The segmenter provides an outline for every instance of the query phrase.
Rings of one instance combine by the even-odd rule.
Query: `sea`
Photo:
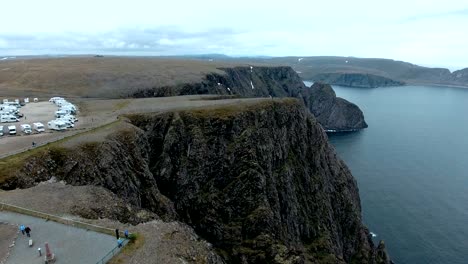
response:
[[[369,88],[356,88],[333,86],[337,95],[358,105],[363,112],[369,127],[358,132],[329,134],[329,139],[339,155],[349,167],[358,183],[363,212],[363,221],[375,236],[374,241],[384,240],[389,254],[396,264],[468,264],[468,89],[464,88],[429,86],[412,86]]]

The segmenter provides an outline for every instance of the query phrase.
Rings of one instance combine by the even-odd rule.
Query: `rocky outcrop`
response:
[[[310,111],[314,114],[318,121],[326,130],[331,132],[342,131],[351,131],[356,130],[356,128],[368,127],[364,119],[362,111],[355,105],[341,98],[338,98],[330,85],[316,82],[311,86],[309,99]]]
[[[452,79],[458,84],[467,84],[468,86],[468,68],[464,68],[466,69],[459,70],[452,73]]]
[[[401,86],[405,84],[404,82],[392,80],[392,79],[376,75],[371,74],[351,73],[323,73],[317,75],[312,78],[313,81],[327,83],[333,85],[345,86],[350,87],[373,88],[391,86]]]
[[[37,181],[54,177],[74,185],[97,185],[108,189],[133,205],[155,212],[164,219],[184,221],[214,246],[227,263],[388,263],[373,246],[368,230],[362,225],[360,200],[356,183],[347,167],[336,155],[321,127],[301,102],[293,99],[262,101],[253,105],[241,105],[218,108],[156,114],[146,114],[127,116],[134,127],[117,131],[101,143],[87,143],[78,148],[70,149],[49,149],[28,159],[24,167],[16,175],[18,187],[32,186]]]
[[[321,101],[317,99],[327,95],[321,95],[322,90],[312,91],[306,86],[296,72],[289,67],[235,67],[222,69],[226,74],[218,74],[214,73],[208,74],[202,82],[177,86],[161,87],[156,87],[152,89],[143,89],[131,95],[133,97],[172,96],[176,95],[203,94],[235,95],[243,97],[292,97],[299,98],[309,109],[315,115],[328,116],[327,122],[322,123],[323,118],[318,119],[323,128],[330,131],[356,130],[368,127],[362,113],[357,106],[345,100],[338,98],[328,101],[336,105],[325,108],[314,103]],[[332,107],[338,115],[329,115],[330,107]],[[334,121],[333,117],[339,117]],[[346,113],[349,109],[351,113]],[[352,119],[347,120],[348,116]],[[325,113],[321,112],[324,109]]]

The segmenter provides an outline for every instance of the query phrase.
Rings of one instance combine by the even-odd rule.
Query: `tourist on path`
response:
[[[25,226],[24,225],[20,225],[20,227],[19,228],[23,235],[25,235]]]
[[[31,228],[29,226],[25,228],[25,231],[28,237],[30,237]]]
[[[124,233],[126,239],[130,238],[129,237],[129,233],[128,230],[125,230]]]

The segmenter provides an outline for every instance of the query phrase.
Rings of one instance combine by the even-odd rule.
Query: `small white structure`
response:
[[[8,126],[8,131],[9,135],[16,135],[16,126],[14,125],[10,125],[12,126]]]
[[[38,98],[34,98],[33,100],[35,103],[39,101]]]
[[[0,136],[3,136],[4,135],[3,128],[4,130],[3,126],[0,126]]]
[[[36,132],[41,133],[41,132],[45,132],[45,128],[43,124],[39,122],[35,122],[37,123],[33,123],[33,128]]]
[[[29,103],[29,98],[24,98],[24,103]]]
[[[53,120],[48,122],[48,128],[52,130],[61,131],[63,131],[67,129],[67,126],[65,122],[58,120]]]
[[[8,99],[3,99],[3,104],[4,104],[8,103]]]
[[[28,124],[22,124],[20,127],[21,131],[25,134],[31,134],[32,132],[31,126]]]

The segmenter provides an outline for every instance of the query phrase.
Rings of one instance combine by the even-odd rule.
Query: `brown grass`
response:
[[[41,98],[58,95],[70,97],[117,98],[124,97],[140,89],[165,86],[169,86],[200,81],[206,74],[214,72],[224,73],[217,68],[242,65],[239,63],[235,64],[193,60],[131,57],[106,57],[102,58],[86,57],[74,57],[72,58],[36,59],[15,60],[0,62],[0,68],[9,70],[0,71],[0,95],[5,97],[12,96],[18,97],[25,96]]]

